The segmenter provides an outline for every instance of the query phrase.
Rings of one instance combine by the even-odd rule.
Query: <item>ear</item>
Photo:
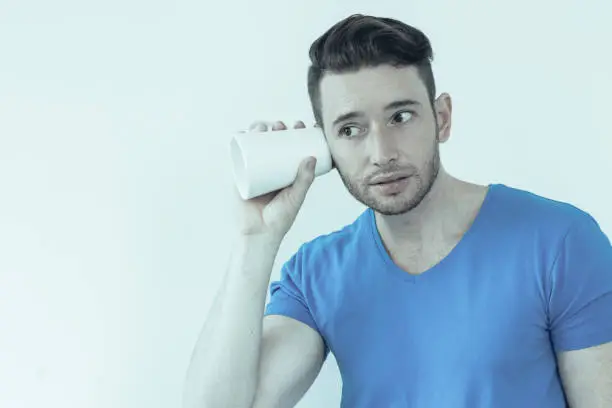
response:
[[[435,100],[434,105],[435,113],[438,124],[438,131],[437,138],[440,143],[445,143],[450,137],[451,124],[452,112],[452,101],[450,95],[446,93],[443,93]]]

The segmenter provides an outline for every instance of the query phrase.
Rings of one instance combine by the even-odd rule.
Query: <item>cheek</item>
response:
[[[355,155],[354,149],[352,149],[348,146],[343,146],[343,143],[336,141],[332,142],[328,142],[333,164],[335,168],[342,169],[345,174],[351,167],[355,165],[356,153]]]
[[[412,161],[417,163],[424,159],[426,160],[434,151],[435,146],[437,142],[437,134],[434,126],[423,125],[422,126],[405,129],[401,135],[398,135],[398,146],[401,151],[402,155]]]
[[[339,174],[344,180],[349,182],[354,185],[357,185],[362,183],[364,179],[364,166],[360,166],[353,158],[344,158],[336,157],[332,160],[334,160],[335,167]]]
[[[354,180],[360,178],[362,173],[367,166],[367,156],[364,156],[363,150],[354,146],[351,148],[331,149],[332,160],[335,167],[344,176]]]

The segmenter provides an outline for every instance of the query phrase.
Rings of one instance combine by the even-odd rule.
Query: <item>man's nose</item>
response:
[[[373,164],[383,167],[388,165],[390,162],[398,160],[398,152],[397,143],[394,137],[388,132],[386,132],[384,128],[374,127],[368,136],[370,159]]]

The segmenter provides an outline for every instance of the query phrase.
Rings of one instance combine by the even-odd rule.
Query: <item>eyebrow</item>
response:
[[[388,110],[395,109],[401,107],[409,106],[422,105],[418,101],[410,99],[403,99],[401,100],[393,101],[385,106],[383,110]],[[339,116],[333,121],[332,126],[336,126],[339,123],[346,120],[351,119],[362,116],[364,116],[364,112],[360,111],[354,111],[348,112],[343,114]]]

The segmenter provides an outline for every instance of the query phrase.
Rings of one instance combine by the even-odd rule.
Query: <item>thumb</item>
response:
[[[315,174],[315,169],[317,161],[315,157],[308,157],[302,161],[297,176],[298,181],[309,185],[314,180]]]
[[[290,188],[289,193],[291,197],[291,200],[297,204],[303,202],[310,187],[315,177],[316,158],[310,157],[303,160],[300,166],[294,182]]]

